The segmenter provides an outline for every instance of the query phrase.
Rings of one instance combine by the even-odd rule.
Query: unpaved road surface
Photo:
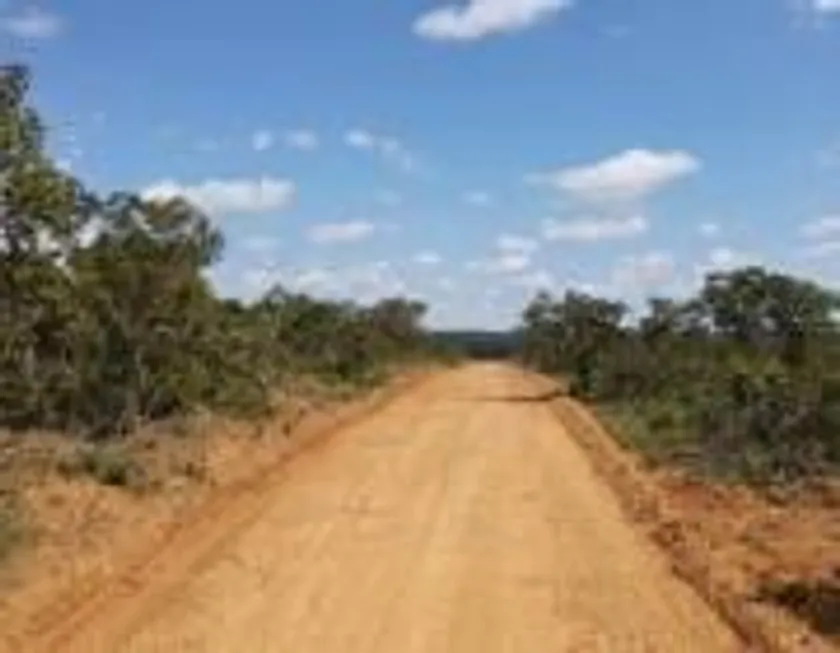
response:
[[[399,653],[477,653],[620,652],[711,653],[744,650],[728,627],[685,585],[670,573],[666,560],[623,517],[614,496],[593,473],[583,455],[539,396],[539,389],[520,372],[500,365],[473,365],[441,375],[290,463],[239,509],[224,513],[232,533],[200,560],[183,563],[184,552],[161,552],[179,563],[135,579],[100,608],[57,636],[45,627],[45,648],[52,651],[96,652]]]

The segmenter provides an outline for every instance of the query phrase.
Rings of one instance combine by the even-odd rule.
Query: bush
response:
[[[840,302],[839,295],[807,281],[754,268],[709,275],[698,296],[683,303],[653,299],[648,314],[632,325],[622,322],[623,308],[606,300],[569,293],[561,301],[541,293],[523,313],[526,360],[537,369],[569,377],[572,395],[608,405],[607,415],[619,415],[625,440],[658,460],[676,461],[708,474],[758,483],[790,483],[799,479],[837,473],[840,468],[840,336],[836,317]]]
[[[154,202],[124,191],[101,197],[55,166],[44,149],[44,130],[37,113],[27,102],[30,79],[24,67],[0,67],[0,199],[3,217],[0,230],[0,426],[18,429],[46,428],[73,431],[101,441],[134,430],[143,423],[206,409],[243,416],[262,416],[272,410],[275,391],[291,377],[304,374],[342,383],[372,383],[387,365],[428,351],[420,324],[426,306],[403,298],[386,299],[366,308],[349,302],[318,300],[277,287],[252,304],[218,298],[206,278],[206,271],[220,259],[224,240],[207,215],[184,199]],[[108,452],[104,461],[91,463],[97,475],[110,484],[125,484],[133,471]]]
[[[94,444],[81,446],[71,455],[59,461],[58,468],[61,473],[70,477],[80,475],[90,476],[102,485],[128,488],[138,490],[144,489],[147,485],[148,478],[144,468],[120,444]]]

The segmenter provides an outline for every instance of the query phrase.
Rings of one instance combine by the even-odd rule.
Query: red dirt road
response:
[[[163,551],[162,556],[178,563],[160,564],[154,573],[139,575],[123,593],[68,630],[42,633],[44,650],[86,653],[139,652],[440,653],[612,652],[712,653],[742,651],[743,645],[713,611],[671,573],[662,555],[623,517],[616,500],[544,402],[537,401],[539,390],[523,373],[500,365],[473,365],[447,373],[406,394],[375,415],[340,432],[322,446],[299,457],[234,510],[227,510],[214,527],[230,530],[211,553],[191,561],[189,551]]]

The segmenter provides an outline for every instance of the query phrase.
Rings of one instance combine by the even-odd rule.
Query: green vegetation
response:
[[[64,458],[58,460],[58,471],[68,477],[80,475],[90,476],[102,485],[140,490],[144,489],[148,481],[145,468],[131,456],[126,447],[121,442],[111,443],[92,443],[83,445]]]
[[[638,447],[652,460],[676,462],[700,473],[755,482],[784,482],[836,473],[840,467],[840,336],[835,318],[840,301],[839,295],[808,281],[752,267],[709,275],[697,296],[685,302],[653,299],[646,314],[630,325],[627,307],[620,303],[571,292],[560,300],[542,293],[532,301],[523,314],[523,356],[529,364],[545,372],[567,377],[572,394],[594,401],[625,443]]]
[[[394,366],[431,351],[420,325],[426,307],[401,298],[389,299],[370,307],[318,299],[276,288],[252,304],[217,298],[204,273],[220,258],[224,240],[209,218],[185,200],[149,201],[123,191],[102,198],[55,165],[44,150],[44,128],[36,111],[27,102],[31,78],[23,67],[0,67],[0,406],[0,427],[23,431],[38,428],[68,431],[103,440],[135,429],[139,424],[203,409],[249,416],[270,411],[279,388],[302,375],[332,384],[370,384],[380,379]],[[80,463],[105,483],[130,484],[131,465],[98,448]]]
[[[508,359],[514,356],[519,348],[519,339],[517,333],[490,331],[438,331],[433,333],[431,337],[438,347],[456,357],[468,357],[481,360]]]

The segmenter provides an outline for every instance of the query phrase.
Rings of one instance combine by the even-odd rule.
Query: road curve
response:
[[[311,455],[301,456],[260,496],[258,514],[237,524],[235,534],[175,583],[137,578],[143,589],[115,602],[50,648],[81,653],[144,652],[437,653],[621,652],[712,653],[744,650],[734,635],[694,592],[673,576],[659,552],[625,520],[611,491],[593,474],[585,458],[544,403],[528,399],[539,396],[533,382],[512,368],[490,364],[469,366],[449,372],[402,397],[372,417],[343,431]]]

